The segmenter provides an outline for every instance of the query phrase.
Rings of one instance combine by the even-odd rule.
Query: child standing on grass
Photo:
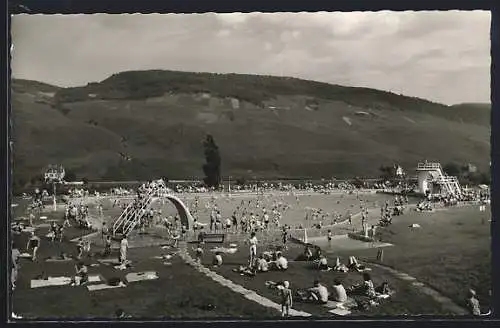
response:
[[[284,281],[283,283],[283,287],[280,291],[281,295],[281,297],[282,317],[288,317],[289,315],[289,311],[293,304],[293,301],[292,292],[290,288],[289,289],[290,285],[288,281]]]
[[[34,234],[36,233],[34,232],[31,233],[31,237],[29,240],[27,245],[27,249],[28,251],[32,249],[33,250],[32,259],[33,262],[37,260],[37,252],[40,246],[40,238]]]
[[[256,237],[256,233],[254,232],[252,232],[249,241],[250,247],[249,266],[252,267],[254,266],[254,263],[256,259],[257,251],[257,245],[258,241]]]
[[[475,290],[471,289],[470,289],[468,293],[468,297],[466,300],[467,307],[472,315],[477,316],[481,315],[480,310],[480,305],[478,300],[476,294]]]
[[[111,254],[111,245],[112,243],[111,236],[109,235],[106,236],[104,252],[103,254],[105,258]]]
[[[83,255],[84,247],[84,243],[83,238],[79,238],[78,242],[76,246],[77,252],[77,259],[81,259]]]
[[[205,242],[200,242],[198,245],[198,246],[195,251],[196,257],[196,261],[197,263],[201,263],[201,260],[204,252],[202,246],[204,243]]]
[[[124,236],[120,243],[120,263],[125,263],[127,259],[127,250],[129,245],[128,244],[127,235],[124,235]]]

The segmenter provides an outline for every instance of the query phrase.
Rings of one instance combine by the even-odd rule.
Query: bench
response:
[[[198,242],[213,243],[224,243],[225,239],[225,234],[209,233],[200,233],[198,236]]]

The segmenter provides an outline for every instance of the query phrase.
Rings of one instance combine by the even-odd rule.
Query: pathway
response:
[[[231,289],[233,291],[242,295],[246,298],[257,303],[266,307],[274,309],[281,312],[281,305],[270,300],[258,294],[251,290],[246,289],[240,285],[233,282],[210,270],[194,260],[188,253],[186,244],[182,243],[180,246],[180,250],[179,255],[185,262],[193,267],[198,271],[204,274],[221,285]],[[311,314],[304,312],[290,309],[289,316],[300,317],[307,317],[311,316]]]
[[[387,266],[370,262],[368,262],[368,265],[376,267],[389,272],[399,279],[405,281],[410,282],[418,290],[422,293],[431,296],[434,300],[442,305],[444,309],[446,309],[453,313],[460,315],[466,315],[470,313],[464,308],[458,305],[452,300],[431,287],[424,284],[425,283],[420,282],[414,277]]]

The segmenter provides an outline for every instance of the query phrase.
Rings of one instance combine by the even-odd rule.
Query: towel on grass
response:
[[[129,273],[125,276],[127,282],[134,282],[148,280],[153,280],[158,279],[158,277],[157,273],[153,271],[148,271],[150,272]]]
[[[104,290],[107,289],[121,288],[126,287],[126,286],[127,285],[122,282],[121,281],[118,285],[114,286],[113,286],[106,284],[91,285],[87,285],[87,289],[90,291]]]
[[[337,308],[329,311],[327,312],[334,314],[334,315],[345,316],[351,314],[351,311],[344,309]]]

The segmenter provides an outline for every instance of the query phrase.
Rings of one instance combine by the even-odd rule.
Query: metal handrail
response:
[[[116,232],[122,224],[123,223],[125,222],[126,218],[131,212],[130,210],[134,207],[133,206],[134,202],[130,202],[125,209],[120,215],[118,219],[114,222],[112,229],[114,235]]]
[[[440,169],[442,168],[440,163],[420,163],[417,165],[417,169]]]
[[[151,204],[153,199],[153,197],[148,197],[143,204],[140,209],[139,209],[135,212],[133,217],[129,220],[126,222],[130,224],[124,226],[123,233],[126,234],[133,230],[141,218],[142,216],[142,212],[148,208]]]
[[[136,202],[132,201],[127,206],[113,225],[113,234],[115,234],[122,224],[124,225],[131,219],[128,219],[129,215],[133,214],[132,215],[132,218],[135,214],[135,211],[137,211],[137,209],[133,209],[134,203]],[[149,197],[151,192],[150,188],[148,191],[147,189],[147,196]]]

